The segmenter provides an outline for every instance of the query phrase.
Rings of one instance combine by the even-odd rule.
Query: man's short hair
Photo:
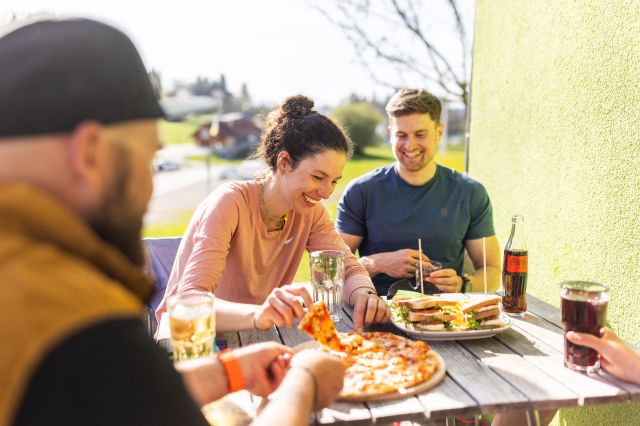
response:
[[[398,117],[416,113],[423,114],[429,114],[437,124],[440,120],[442,106],[440,101],[437,97],[422,89],[402,89],[394,94],[387,104],[385,109],[389,117]]]

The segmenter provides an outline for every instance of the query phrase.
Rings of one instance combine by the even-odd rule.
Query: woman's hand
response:
[[[373,289],[363,287],[355,290],[351,295],[350,300],[354,307],[353,316],[354,329],[361,329],[366,325],[374,323],[382,323],[390,320],[390,309],[386,302],[376,294],[369,294]]]
[[[640,354],[632,349],[619,337],[610,328],[605,328],[602,337],[597,337],[590,334],[574,332],[568,332],[566,336],[568,340],[575,344],[588,347],[597,351],[601,356],[601,366],[609,373],[623,380],[640,384]]]
[[[296,319],[301,318],[305,312],[305,307],[310,307],[313,302],[305,287],[287,285],[282,287],[276,288],[270,293],[266,300],[255,313],[254,318],[254,324],[256,328],[265,330],[274,325],[291,327]]]

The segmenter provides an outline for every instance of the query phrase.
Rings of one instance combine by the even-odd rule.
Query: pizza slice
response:
[[[332,350],[339,351],[344,351],[344,345],[338,336],[334,323],[330,316],[328,309],[323,301],[315,302],[302,319],[299,325],[299,329],[309,335],[322,345]]]

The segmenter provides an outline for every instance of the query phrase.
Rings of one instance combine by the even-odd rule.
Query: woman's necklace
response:
[[[286,214],[280,217],[275,217],[269,214],[266,208],[264,200],[264,186],[265,182],[263,181],[259,183],[260,193],[260,209],[261,213],[266,220],[268,230],[273,231],[281,231],[284,227],[286,223],[287,218]]]

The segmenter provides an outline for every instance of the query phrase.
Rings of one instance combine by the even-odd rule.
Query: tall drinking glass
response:
[[[209,292],[193,292],[171,296],[167,301],[174,362],[192,359],[214,356],[215,338],[215,323],[214,295]]]
[[[325,303],[334,322],[339,322],[342,308],[342,295],[344,284],[345,271],[344,268],[344,253],[336,250],[321,250],[310,253],[310,261],[312,292],[312,296],[314,303],[322,299]]]
[[[565,337],[564,342],[564,365],[578,371],[594,372],[600,368],[599,354],[594,350],[571,342],[566,339],[566,333],[572,331],[591,334],[601,338],[607,318],[607,310],[609,298],[608,287],[598,283],[583,281],[571,281],[561,283],[561,311]]]

